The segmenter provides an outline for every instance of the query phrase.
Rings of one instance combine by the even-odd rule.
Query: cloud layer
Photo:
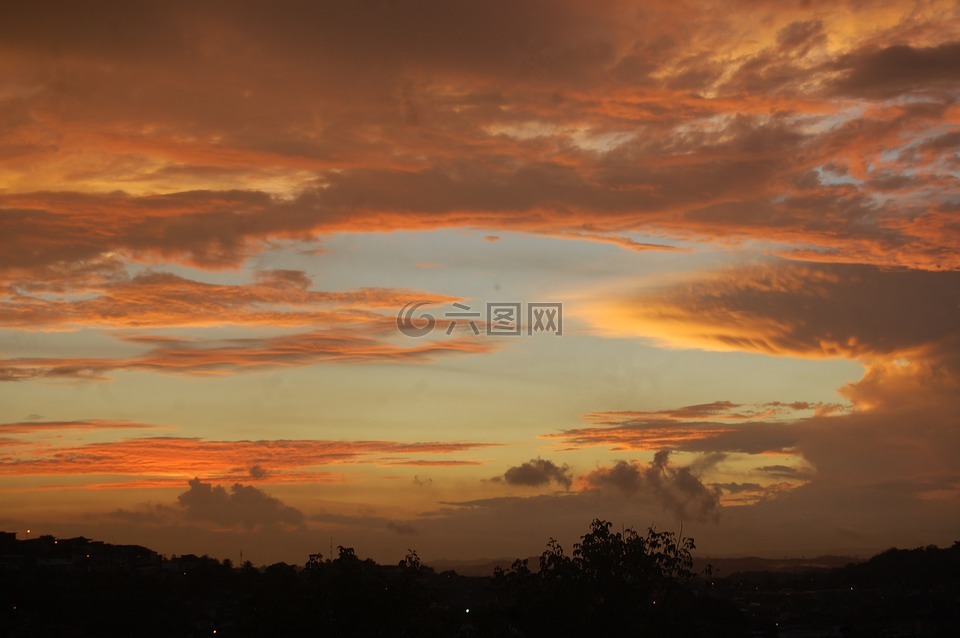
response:
[[[619,461],[609,468],[598,468],[585,476],[586,483],[595,486],[611,486],[631,496],[642,491],[651,493],[659,502],[675,514],[679,520],[694,518],[698,520],[717,519],[719,512],[719,503],[720,491],[718,487],[708,488],[692,472],[690,467],[673,468],[668,465],[669,452],[664,450],[656,453],[652,462],[648,465]]]
[[[89,483],[107,476],[130,478],[139,477],[152,484],[165,485],[196,476],[224,481],[259,480],[270,482],[325,482],[338,480],[330,467],[344,464],[419,465],[470,464],[470,459],[429,459],[422,456],[447,455],[483,448],[490,444],[467,442],[431,442],[409,443],[390,441],[274,440],[210,440],[187,437],[159,437],[127,438],[113,441],[81,443],[44,439],[23,438],[0,439],[0,476],[60,476],[85,477]],[[125,429],[151,427],[143,424],[94,422],[79,423],[53,423],[7,424],[0,427],[0,432],[19,435],[70,432],[80,427]]]
[[[195,478],[189,481],[189,489],[178,496],[178,504],[183,508],[185,519],[195,521],[209,521],[221,526],[230,527],[238,524],[248,529],[276,525],[286,525],[295,526],[303,524],[304,518],[302,511],[287,505],[253,486],[236,483],[231,486],[229,491],[219,485],[214,486]]]
[[[713,530],[720,511],[725,533],[764,542],[767,525],[794,539],[866,539],[873,528],[910,537],[909,525],[941,535],[957,531],[957,398],[960,394],[960,160],[960,7],[947,0],[716,3],[695,1],[414,2],[132,3],[107,0],[82,7],[67,2],[23,3],[5,12],[0,31],[0,382],[24,413],[58,410],[50,419],[8,415],[0,428],[0,473],[9,492],[51,485],[168,487],[190,481],[178,503],[115,518],[157,515],[184,533],[266,531],[273,538],[307,538],[311,525],[367,528],[444,543],[513,539],[517,529],[546,538],[548,523],[579,530],[590,516],[620,514],[631,524],[686,519]],[[580,294],[585,316],[604,319],[585,340],[621,336],[671,348],[858,361],[865,372],[831,398],[802,392],[751,399],[688,387],[674,408],[600,385],[585,362],[543,395],[555,410],[526,432],[495,414],[496,432],[452,442],[430,433],[476,406],[438,394],[477,372],[543,388],[532,369],[445,366],[449,356],[497,352],[511,366],[533,351],[489,339],[401,339],[396,334],[395,311],[412,300],[452,304],[454,275],[469,273],[464,288],[505,290],[532,271],[544,292]],[[197,383],[182,409],[196,408],[217,381],[252,389],[261,372],[335,364],[438,363],[439,372],[410,379],[411,394],[438,392],[416,411],[423,429],[382,436],[394,415],[355,419],[379,433],[320,441],[300,432],[247,440],[255,417],[235,412],[198,435],[154,436],[151,414],[137,414],[123,393],[165,373]],[[445,503],[402,512],[329,511],[290,505],[249,484],[298,484],[340,481],[331,468],[355,465],[435,472],[414,485]],[[442,229],[473,232],[484,252],[460,272],[444,271],[432,253],[351,255],[353,236],[416,230],[440,242]],[[523,272],[483,260],[519,233],[566,241],[565,267],[598,276],[585,292],[541,273],[547,260],[535,250],[519,259]],[[634,259],[624,268],[579,259],[594,248]],[[489,461],[476,453],[495,439],[525,446]],[[477,428],[499,405],[484,388]],[[417,265],[428,285],[400,280]],[[343,246],[342,260],[320,258],[332,245]]]
[[[953,2],[889,3],[880,6],[760,3],[717,11],[691,3],[636,4],[611,1],[586,12],[577,2],[539,3],[442,3],[306,6],[193,8],[146,3],[136,13],[115,2],[100,7],[110,20],[80,14],[67,3],[47,8],[21,6],[4,20],[2,65],[9,78],[0,113],[5,128],[0,169],[10,187],[1,195],[0,271],[48,269],[94,261],[109,253],[140,260],[160,259],[209,268],[235,267],[274,241],[297,241],[340,231],[479,227],[612,240],[643,249],[626,235],[633,232],[711,241],[756,240],[778,243],[797,258],[934,269],[957,267],[955,143],[958,34],[945,27],[957,10]]]

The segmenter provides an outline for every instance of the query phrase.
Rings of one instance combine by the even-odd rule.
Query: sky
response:
[[[637,530],[683,531],[705,556],[867,555],[893,546],[946,545],[960,538],[960,15],[954,1],[641,2],[370,0],[362,2],[37,2],[8,7],[0,24],[0,455],[0,530],[147,545],[163,553],[299,564],[340,544],[381,562],[395,562],[412,548],[429,560],[535,556],[552,536],[568,548],[597,517]]]

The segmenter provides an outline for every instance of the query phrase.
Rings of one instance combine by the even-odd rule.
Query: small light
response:
[[[464,611],[469,614],[470,613],[470,609],[468,608]]]

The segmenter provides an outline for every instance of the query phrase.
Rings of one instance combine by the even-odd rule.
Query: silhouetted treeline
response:
[[[88,540],[45,537],[23,541],[0,533],[0,636],[20,637],[203,636],[597,636],[755,636],[759,635],[864,636],[960,636],[960,542],[947,549],[889,550],[866,562],[838,569],[791,573],[756,572],[727,575],[692,573],[693,540],[667,532],[614,532],[609,522],[597,520],[568,554],[553,538],[537,561],[519,560],[487,577],[465,577],[450,571],[438,573],[423,564],[413,550],[393,566],[359,558],[351,547],[338,547],[335,558],[314,554],[301,567],[280,563],[262,568],[189,555],[165,559],[144,547],[111,545]]]
[[[672,533],[649,530],[644,536],[629,528],[622,533],[611,531],[611,522],[595,520],[569,556],[554,539],[550,539],[535,571],[531,570],[526,561],[517,560],[508,571],[497,569],[492,580],[497,596],[499,616],[524,635],[575,636],[600,635],[657,636],[678,635],[742,635],[747,629],[745,618],[729,603],[691,587],[694,539],[678,537]]]

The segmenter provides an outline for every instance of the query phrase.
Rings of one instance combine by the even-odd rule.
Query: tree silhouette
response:
[[[526,560],[516,560],[509,570],[495,569],[494,580],[501,600],[511,607],[513,620],[522,631],[558,635],[580,635],[602,631],[659,631],[670,626],[680,607],[686,604],[684,583],[691,578],[693,539],[650,528],[645,536],[631,529],[613,533],[610,521],[595,519],[568,556],[556,539],[550,538],[539,560],[539,572],[531,573]]]

